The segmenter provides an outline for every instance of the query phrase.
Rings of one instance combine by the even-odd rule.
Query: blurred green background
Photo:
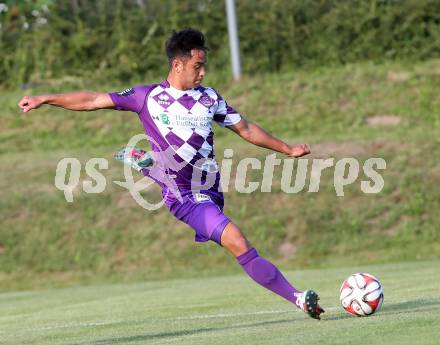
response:
[[[156,77],[165,74],[168,68],[163,51],[164,42],[169,36],[171,31],[194,25],[206,34],[211,52],[210,67],[217,77],[223,69],[228,77],[229,53],[224,1],[170,0],[99,0],[95,1],[75,0],[39,0],[35,1],[2,1],[0,41],[0,85],[15,86],[25,83],[45,84],[53,79],[86,78],[88,85],[92,81],[117,83],[143,80],[148,76]],[[329,0],[241,0],[236,2],[245,73],[279,72],[305,67],[335,66],[348,63],[371,60],[375,61],[413,59],[417,60],[438,57],[440,50],[440,2],[433,0],[370,0],[333,1]]]
[[[271,193],[240,194],[232,191],[226,194],[226,213],[241,227],[261,253],[286,269],[431,259],[440,257],[440,144],[440,96],[440,1],[237,0],[237,10],[244,76],[240,82],[231,82],[224,1],[121,0],[109,1],[43,1],[0,1],[0,290],[109,281],[137,281],[182,276],[216,275],[239,271],[232,258],[214,244],[194,245],[192,230],[172,218],[165,208],[152,212],[144,210],[134,202],[129,193],[111,182],[123,179],[122,167],[112,160],[113,153],[126,144],[131,136],[142,132],[142,127],[134,114],[109,111],[75,113],[46,106],[27,115],[21,114],[16,104],[23,95],[84,89],[102,91],[120,90],[134,84],[160,81],[166,77],[168,66],[163,50],[164,42],[172,31],[192,26],[205,32],[210,49],[206,85],[216,87],[229,102],[249,119],[290,142],[309,142],[312,148],[312,158],[356,157],[361,163],[371,157],[383,157],[387,162],[387,169],[381,172],[386,184],[380,194],[363,194],[360,188],[361,175],[353,185],[346,187],[344,197],[337,197],[334,190],[332,169],[324,171],[319,193],[282,193],[279,183],[282,167],[275,169],[276,179]],[[68,204],[53,184],[58,161],[65,157],[77,157],[83,166],[89,158],[102,157],[109,159],[109,169],[103,172],[107,180],[107,188],[103,194],[86,194],[79,187],[74,190],[74,204]],[[245,143],[233,134],[216,127],[217,157],[220,162],[225,148],[234,148],[234,174],[237,162],[244,157],[265,157],[269,152]],[[261,180],[261,171],[248,175],[248,180]],[[160,198],[156,189],[147,193],[150,198]],[[81,181],[89,179],[82,169]]]

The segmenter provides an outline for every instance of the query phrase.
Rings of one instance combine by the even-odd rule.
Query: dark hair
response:
[[[174,31],[170,38],[166,41],[165,48],[166,52],[170,65],[173,59],[177,57],[183,57],[181,56],[191,57],[191,50],[196,49],[205,51],[209,50],[205,45],[205,39],[203,33],[197,30],[190,28],[188,28],[178,32]]]

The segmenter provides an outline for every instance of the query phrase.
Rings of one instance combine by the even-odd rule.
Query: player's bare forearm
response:
[[[280,139],[276,138],[257,125],[252,123],[248,123],[248,128],[247,132],[243,138],[249,142],[255,145],[273,150],[281,153],[288,154],[289,152],[290,146],[286,143]]]
[[[71,93],[42,95],[38,96],[26,96],[22,98],[18,104],[23,111],[24,112],[39,108],[42,104],[47,104],[64,108],[69,110],[80,111],[91,111],[101,109],[106,109],[113,108],[114,106],[113,102],[108,94],[104,93],[90,92],[69,92]]]
[[[300,157],[309,154],[310,152],[308,145],[304,144],[293,145],[289,145],[280,139],[275,137],[257,125],[242,119],[238,124],[228,127],[244,139],[249,142],[255,145],[273,150],[274,151],[279,152],[292,157]]]
[[[71,92],[73,93],[68,93],[56,95],[51,95],[43,96],[46,104],[62,107],[66,109],[80,111],[89,111],[112,107],[114,103],[112,103],[109,95],[101,93],[91,92]],[[105,98],[108,98],[109,102],[105,102]]]

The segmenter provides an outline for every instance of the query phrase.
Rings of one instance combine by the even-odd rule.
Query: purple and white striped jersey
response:
[[[137,86],[118,93],[109,93],[116,109],[137,112],[149,139],[158,166],[145,173],[162,186],[165,203],[169,204],[175,201],[178,193],[191,191],[220,193],[219,188],[220,177],[214,157],[214,141],[213,122],[217,122],[222,127],[233,125],[240,121],[241,117],[214,89],[201,86],[188,90],[183,91],[170,86],[169,82],[165,81],[159,84]]]

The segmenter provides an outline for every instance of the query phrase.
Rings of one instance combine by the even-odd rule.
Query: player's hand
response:
[[[290,151],[288,154],[288,156],[297,158],[300,157],[304,156],[310,153],[311,152],[309,146],[306,144],[296,144],[298,145],[293,145],[290,147]]]
[[[44,102],[43,98],[39,96],[24,96],[17,105],[23,110],[21,111],[25,112],[25,113],[30,111],[30,110],[39,108]]]

